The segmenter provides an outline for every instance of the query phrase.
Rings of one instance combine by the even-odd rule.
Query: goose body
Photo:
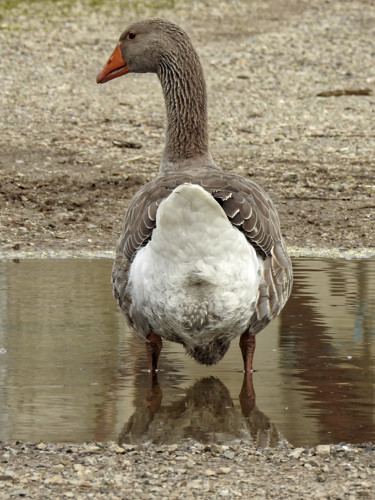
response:
[[[158,176],[140,189],[132,199],[124,221],[123,231],[118,244],[112,275],[114,296],[138,336],[146,341],[151,370],[156,370],[163,339],[183,344],[190,355],[203,364],[215,364],[224,356],[232,339],[240,335],[245,371],[251,371],[256,334],[281,311],[290,294],[292,283],[292,268],[281,233],[277,210],[263,189],[248,179],[220,170],[213,161],[208,148],[205,82],[200,62],[187,34],[175,24],[159,19],[151,19],[134,24],[124,31],[112,55],[97,78],[99,84],[130,72],[156,72],[161,82],[165,98],[168,123],[165,148]]]
[[[130,313],[133,317],[136,330],[141,332],[149,328],[166,339],[182,343],[191,354],[202,362],[214,363],[217,359],[216,350],[220,353],[238,333],[245,331],[254,312],[261,276],[261,262],[253,247],[248,244],[244,235],[230,223],[224,211],[212,196],[200,186],[195,184],[182,184],[173,190],[169,196],[162,201],[157,212],[156,225],[150,242],[138,251],[130,268],[129,287],[132,303]]]

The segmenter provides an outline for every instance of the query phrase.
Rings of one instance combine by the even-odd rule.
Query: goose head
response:
[[[165,100],[167,119],[167,126],[165,146],[159,172],[175,171],[182,168],[216,168],[209,151],[208,143],[206,89],[203,71],[198,55],[191,42],[189,35],[177,25],[169,21],[156,18],[151,18],[131,24],[121,35],[112,54],[97,77],[97,83],[104,83],[130,72],[139,73],[156,73],[161,83]]]
[[[131,24],[124,32],[123,31],[113,52],[97,77],[97,83],[105,83],[129,72],[142,73],[158,73],[162,63],[172,56],[176,60],[180,47],[190,46],[189,36],[178,26],[168,21],[160,19],[149,19]]]

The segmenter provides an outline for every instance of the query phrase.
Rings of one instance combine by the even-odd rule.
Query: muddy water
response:
[[[63,442],[82,442],[86,440],[171,443],[191,438],[206,442],[227,443],[236,440],[254,440],[260,445],[272,445],[285,438],[296,446],[308,444],[375,441],[375,259],[354,260],[306,259],[294,259],[295,281],[293,296],[279,318],[258,336],[254,365],[257,371],[245,379],[241,370],[241,355],[236,340],[222,362],[214,367],[201,367],[186,356],[181,346],[166,343],[161,356],[159,377],[153,380],[147,372],[144,346],[128,329],[112,298],[109,282],[111,261],[106,259],[26,260],[0,262],[0,439]]]

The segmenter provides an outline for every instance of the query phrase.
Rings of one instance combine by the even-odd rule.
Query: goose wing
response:
[[[254,334],[261,330],[283,307],[290,294],[292,283],[292,268],[282,237],[278,215],[275,207],[271,200],[261,187],[251,181],[239,176],[208,168],[207,172],[181,171],[159,176],[142,187],[134,196],[125,217],[122,234],[119,241],[112,276],[114,294],[120,306],[126,314],[130,306],[130,300],[126,293],[130,265],[136,252],[150,240],[156,224],[156,213],[161,202],[181,183],[192,183],[200,185],[213,196],[222,207],[231,223],[243,233],[263,261],[263,280],[260,286],[257,309],[251,322],[250,329]]]

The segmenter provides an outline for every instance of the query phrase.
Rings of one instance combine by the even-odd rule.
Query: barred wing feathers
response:
[[[263,189],[251,181],[239,176],[214,169],[208,169],[204,172],[194,170],[177,172],[159,176],[142,187],[132,199],[124,221],[123,231],[118,244],[115,263],[113,268],[112,279],[115,297],[126,315],[130,305],[130,299],[126,293],[128,274],[131,262],[137,251],[149,241],[156,224],[156,213],[161,202],[180,184],[191,183],[200,185],[213,196],[222,207],[230,222],[241,231],[263,260],[264,274],[260,288],[257,309],[251,320],[250,329],[254,334],[261,330],[283,307],[291,292],[292,280],[292,271],[281,233],[278,215],[274,205]]]

